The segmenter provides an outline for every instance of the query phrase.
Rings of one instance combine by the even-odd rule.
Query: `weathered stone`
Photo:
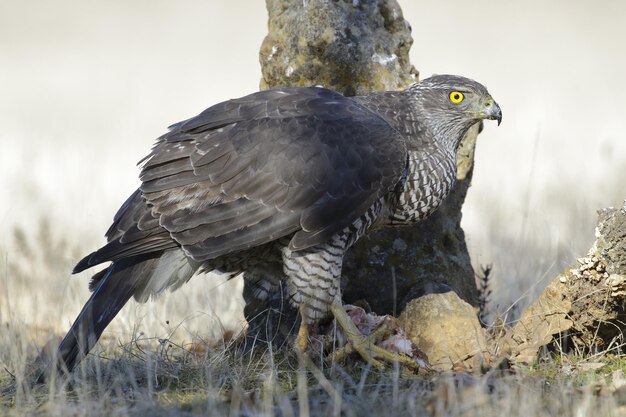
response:
[[[578,259],[578,264],[567,269],[554,279],[535,302],[528,307],[514,327],[507,332],[503,339],[495,340],[500,355],[510,355],[513,362],[530,364],[537,360],[539,349],[545,346],[561,352],[573,350],[578,352],[597,351],[614,348],[623,342],[623,336],[626,331],[626,205],[620,209],[605,209],[600,211],[596,235],[597,239],[586,257]]]
[[[605,265],[607,273],[626,275],[626,201],[622,209],[609,208],[599,211],[599,219],[596,231],[596,242],[592,250]]]
[[[260,52],[262,71],[261,89],[298,85],[302,86],[321,85],[347,95],[356,95],[375,91],[394,90],[403,88],[415,81],[413,77],[416,71],[410,64],[408,53],[413,41],[409,24],[403,17],[402,10],[395,0],[332,1],[328,0],[266,0],[269,17],[269,32],[262,44]]]
[[[329,1],[267,0],[269,19],[269,32],[261,47],[262,89],[286,86],[323,85],[347,95],[362,94],[374,91],[403,89],[416,80],[417,72],[410,63],[408,52],[412,43],[409,24],[404,20],[401,9],[396,0]],[[384,228],[370,234],[357,243],[344,260],[342,289],[345,301],[353,304],[364,300],[379,314],[395,314],[411,299],[430,292],[454,291],[471,304],[477,304],[477,294],[473,271],[461,227],[461,208],[471,181],[475,140],[481,126],[477,125],[468,133],[457,153],[458,161],[457,183],[446,201],[433,216],[415,226],[400,228]],[[256,341],[271,340],[274,345],[282,343],[286,335],[281,333],[287,322],[292,330],[296,311],[288,307],[285,292],[272,294],[267,304],[252,300],[248,290],[243,290],[247,304],[244,313],[249,322],[248,337]],[[262,314],[268,307],[272,318]]]
[[[573,304],[564,296],[567,280],[567,275],[560,275],[549,284],[539,298],[525,310],[520,319],[511,330],[496,344],[499,355],[509,356],[513,362],[518,363],[531,364],[535,362],[540,349],[552,341],[554,336],[566,332],[574,323],[567,317]]]
[[[407,337],[426,354],[428,361],[433,368],[440,371],[455,370],[480,370],[483,364],[490,361],[490,356],[487,350],[486,335],[477,318],[475,308],[458,297],[456,293],[450,291],[444,293],[428,294],[409,302],[399,318]]]

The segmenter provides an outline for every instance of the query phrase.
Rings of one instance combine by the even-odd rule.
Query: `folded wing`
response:
[[[402,176],[406,163],[406,149],[398,133],[380,117],[351,99],[326,89],[313,87],[270,90],[217,104],[195,117],[172,126],[170,131],[158,139],[151,153],[142,161],[141,186],[120,209],[107,236],[110,242],[77,265],[77,270],[106,261],[180,245],[194,260],[201,261],[244,250],[293,234],[290,244],[292,250],[304,249],[326,241],[334,234],[356,220],[378,199],[393,189]]]

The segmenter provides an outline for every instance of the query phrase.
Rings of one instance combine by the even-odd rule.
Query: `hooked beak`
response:
[[[484,113],[485,118],[488,119],[493,120],[497,120],[499,126],[501,122],[502,118],[502,112],[500,107],[495,101],[491,100],[491,102],[485,110]]]

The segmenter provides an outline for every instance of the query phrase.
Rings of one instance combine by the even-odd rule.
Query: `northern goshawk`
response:
[[[454,184],[456,173],[456,150],[467,129],[484,118],[501,121],[501,110],[483,85],[464,77],[439,74],[403,90],[348,97],[322,87],[292,87],[263,91],[214,105],[197,116],[171,126],[169,132],[158,138],[150,154],[142,160],[141,185],[119,209],[106,235],[108,243],[79,262],[74,269],[75,273],[105,262],[112,263],[93,277],[89,287],[94,291],[60,345],[58,354],[59,364],[71,370],[94,345],[105,328],[131,297],[142,302],[166,289],[177,289],[199,271],[216,270],[234,275],[243,271],[244,279],[256,286],[258,298],[266,296],[280,280],[286,280],[291,299],[299,308],[303,319],[297,344],[306,345],[306,326],[334,314],[343,326],[346,312],[341,308],[340,279],[343,257],[348,248],[373,226],[411,224],[427,217],[440,205]]]

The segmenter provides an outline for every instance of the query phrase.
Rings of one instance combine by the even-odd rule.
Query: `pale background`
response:
[[[58,332],[66,329],[86,299],[87,273],[76,277],[68,274],[74,261],[103,243],[103,234],[119,206],[138,184],[136,164],[169,124],[193,116],[211,104],[258,90],[260,71],[257,51],[265,34],[267,17],[263,1],[71,1],[0,0],[0,295],[0,323],[17,321]],[[414,1],[401,1],[406,18],[413,27],[412,61],[424,78],[434,73],[456,73],[484,82],[503,109],[503,125],[488,124],[478,143],[476,175],[465,206],[463,223],[475,266],[494,263],[492,309],[504,310],[517,300],[522,307],[559,271],[585,252],[592,243],[597,208],[620,205],[626,196],[626,81],[626,2],[620,1]],[[241,301],[212,288],[226,289],[227,294],[240,290],[238,282],[225,284],[202,277],[193,279],[189,287],[141,308],[132,303],[112,328],[162,334],[180,323],[186,339],[190,334],[210,337],[219,318],[226,328],[235,328],[241,317]],[[30,249],[15,249],[14,227],[23,229]],[[44,255],[60,253],[62,267],[51,268]],[[41,219],[49,221],[51,238],[42,238]],[[22,275],[12,273],[11,263],[25,265]],[[70,249],[60,248],[62,239],[69,242]]]

